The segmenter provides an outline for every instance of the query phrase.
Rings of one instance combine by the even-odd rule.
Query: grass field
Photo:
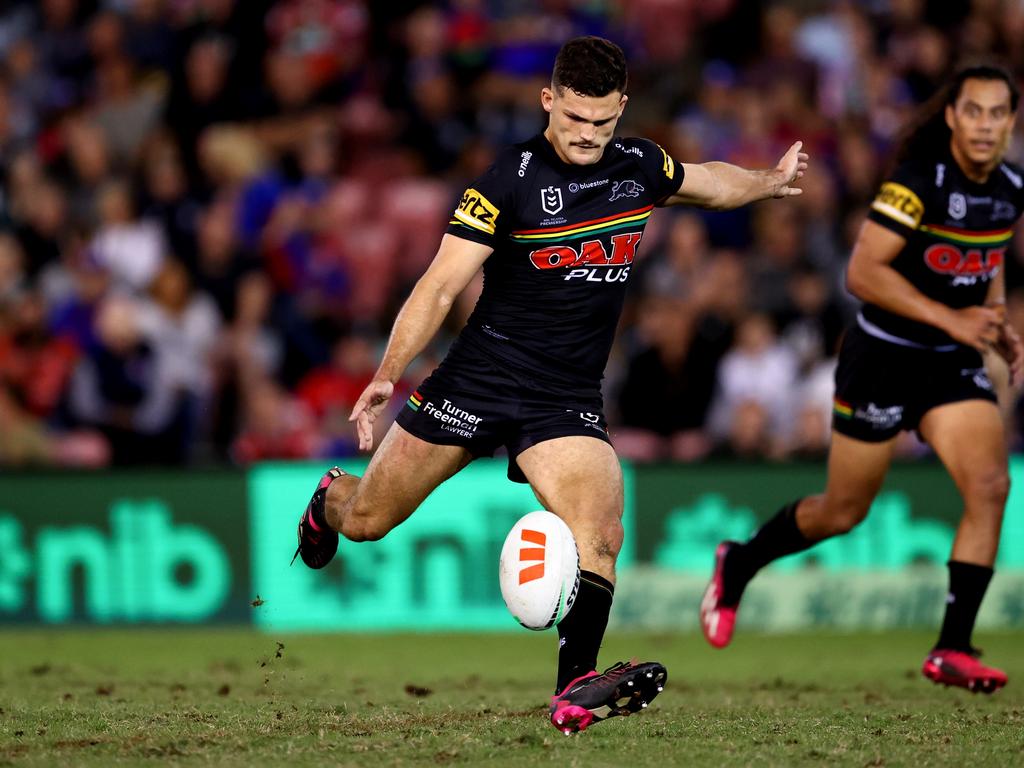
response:
[[[602,653],[602,664],[633,655],[666,663],[670,677],[665,693],[643,714],[610,720],[574,737],[561,736],[547,723],[545,703],[551,684],[555,634],[277,637],[245,631],[0,631],[0,766],[96,766],[165,763],[192,765],[396,766],[400,765],[591,766],[1024,766],[1024,635],[991,633],[980,638],[989,658],[1004,665],[1012,684],[991,698],[932,686],[917,671],[932,634],[741,636],[728,651],[712,651],[696,636],[611,636]]]

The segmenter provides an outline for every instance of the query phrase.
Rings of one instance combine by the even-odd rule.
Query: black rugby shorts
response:
[[[536,381],[457,341],[443,362],[414,392],[398,414],[396,422],[409,433],[429,443],[464,446],[475,458],[492,455],[503,446],[508,452],[508,479],[522,483],[528,482],[515,460],[518,455],[532,446],[547,440],[568,436],[590,436],[610,443],[600,392],[580,395],[571,391],[559,393],[546,384],[542,386]]]
[[[862,441],[881,442],[892,438],[902,430],[916,430],[923,416],[931,409],[949,403],[977,399],[995,402],[996,398],[980,353],[968,347],[959,346],[950,352],[907,347],[873,337],[856,325],[847,330],[840,351],[835,380],[835,395],[832,424],[835,431]]]

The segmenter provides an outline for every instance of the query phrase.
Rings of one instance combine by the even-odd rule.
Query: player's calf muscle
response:
[[[363,505],[351,503],[355,499],[349,499],[350,503],[343,509],[340,518],[340,525],[337,529],[344,537],[353,542],[376,541],[381,539],[397,525],[395,521],[404,519],[409,515],[393,515],[382,509],[370,510]]]
[[[357,542],[379,540],[395,526],[390,521],[396,518],[385,505],[367,503],[361,491],[362,478],[346,475],[331,485],[326,498],[326,517],[329,525],[350,541]]]
[[[334,530],[341,532],[344,519],[344,512],[350,500],[358,488],[361,479],[357,476],[347,474],[336,479],[329,487],[325,498],[325,516],[328,523]]]

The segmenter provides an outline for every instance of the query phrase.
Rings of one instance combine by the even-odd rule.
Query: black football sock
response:
[[[560,693],[572,680],[596,669],[598,652],[606,629],[613,598],[614,586],[602,576],[589,571],[581,570],[577,596],[567,616],[558,624],[559,648],[556,694]]]
[[[949,649],[967,652],[972,650],[970,641],[977,615],[986,590],[993,574],[993,569],[989,567],[951,560],[948,564],[949,576],[949,590],[946,600],[946,611],[940,635],[935,647],[937,649]]]
[[[735,605],[739,603],[746,585],[761,568],[778,558],[805,550],[812,546],[815,542],[808,540],[798,528],[795,515],[800,498],[784,507],[761,527],[749,541],[731,548],[726,558],[724,571],[722,603],[726,605]]]

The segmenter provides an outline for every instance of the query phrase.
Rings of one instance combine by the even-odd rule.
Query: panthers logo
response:
[[[639,197],[639,194],[644,191],[644,187],[634,180],[627,180],[619,182],[613,182],[613,186],[609,202],[625,197],[630,197],[634,198]]]

